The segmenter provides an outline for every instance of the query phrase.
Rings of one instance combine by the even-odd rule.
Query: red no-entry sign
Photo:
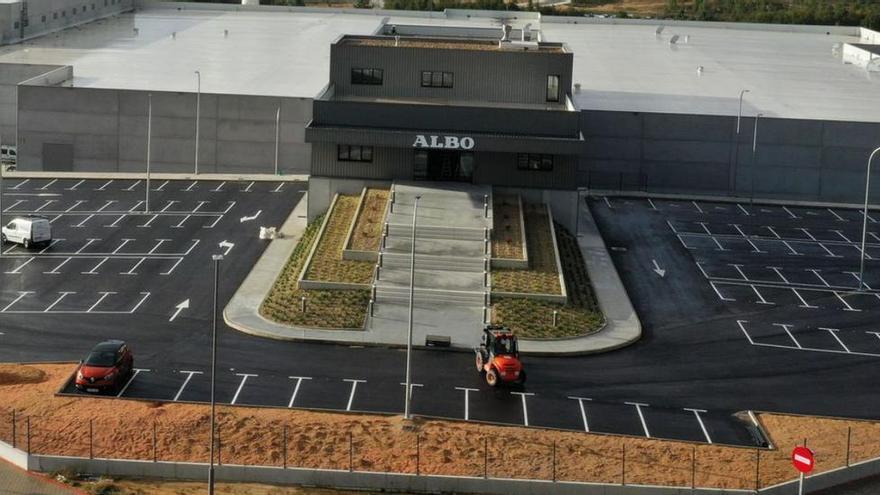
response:
[[[809,448],[802,446],[798,446],[793,449],[791,458],[793,466],[802,473],[809,474],[814,468],[815,461],[813,452]]]

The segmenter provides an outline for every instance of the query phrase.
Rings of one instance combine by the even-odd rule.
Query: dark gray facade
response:
[[[512,43],[474,39],[410,38],[388,36],[356,37],[343,37],[331,47],[330,81],[326,90],[314,101],[313,118],[306,131],[306,140],[313,144],[311,175],[318,177],[399,180],[453,180],[504,185],[555,188],[573,188],[577,179],[578,157],[584,151],[580,117],[570,101],[572,54],[562,44],[538,43]],[[348,155],[354,145],[358,160]],[[359,156],[366,147],[370,157]]]

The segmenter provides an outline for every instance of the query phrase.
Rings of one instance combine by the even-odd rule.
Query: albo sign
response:
[[[414,148],[449,149],[460,149],[469,150],[473,148],[475,144],[473,138],[469,137],[445,136],[432,135],[428,136],[422,135],[417,135],[413,144]]]

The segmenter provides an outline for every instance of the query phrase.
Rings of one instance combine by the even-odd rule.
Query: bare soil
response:
[[[364,198],[364,203],[358,215],[349,248],[353,250],[364,251],[378,251],[379,249],[383,225],[385,220],[386,205],[390,194],[388,189],[374,189],[370,188]]]
[[[493,257],[497,258],[522,260],[524,257],[522,241],[522,226],[520,222],[520,211],[518,197],[514,195],[495,195],[493,207]]]
[[[525,203],[524,208],[524,216],[529,262],[529,268],[525,270],[519,269],[497,268],[492,270],[493,290],[502,292],[527,293],[560,294],[561,290],[553,247],[553,242],[549,219],[544,205],[537,203]]]
[[[406,422],[397,416],[331,413],[296,410],[235,407],[219,407],[220,463],[328,468],[435,474],[551,479],[555,470],[557,480],[626,483],[690,486],[692,481],[703,487],[753,489],[756,484],[756,461],[760,450],[607,435],[494,426],[460,422],[425,420]],[[88,457],[90,448],[95,456],[151,460],[208,461],[209,407],[201,405],[55,396],[54,392],[64,384],[75,368],[73,364],[28,366],[45,372],[47,379],[39,383],[12,382],[0,386],[0,401],[7,410],[0,412],[0,438],[10,442],[12,410],[16,410],[17,427],[16,444],[27,446],[29,417],[31,452]],[[764,414],[760,416],[778,450],[760,452],[760,485],[765,486],[791,479],[795,474],[788,461],[791,447],[804,441],[816,452],[819,471],[839,467],[847,460],[847,433],[851,430],[849,456],[851,463],[880,456],[880,425],[872,422]],[[17,373],[18,365],[0,365],[0,373]],[[89,439],[89,422],[94,433]],[[157,443],[152,442],[154,427]]]

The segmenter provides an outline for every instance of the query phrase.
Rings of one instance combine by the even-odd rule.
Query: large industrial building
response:
[[[276,146],[280,174],[310,174],[315,198],[343,188],[357,188],[366,181],[447,180],[561,191],[582,188],[849,202],[860,201],[867,157],[880,142],[880,78],[875,72],[880,36],[869,30],[847,27],[757,25],[541,16],[537,13],[452,10],[439,13],[118,1],[92,15],[91,0],[84,2],[91,17],[68,29],[48,21],[60,3],[72,12],[72,2],[0,1],[3,46],[0,50],[0,140],[17,144],[19,170],[138,172],[145,170],[148,104],[152,101],[152,170],[166,172],[275,173]],[[46,12],[47,26],[33,32],[37,11]],[[199,128],[198,164],[195,141],[197,113]],[[26,9],[28,24],[22,32],[21,11]]]

